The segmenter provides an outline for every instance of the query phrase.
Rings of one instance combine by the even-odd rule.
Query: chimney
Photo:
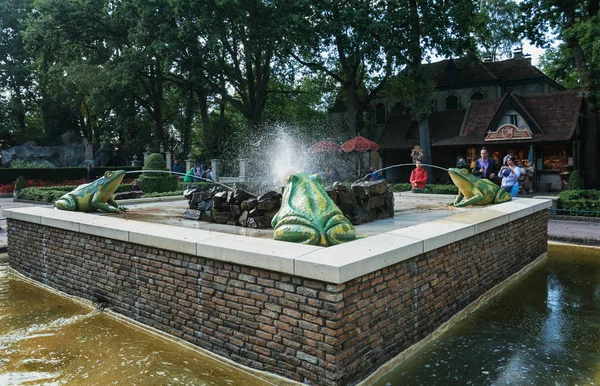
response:
[[[513,50],[513,59],[523,59],[524,57],[522,49],[517,49]]]

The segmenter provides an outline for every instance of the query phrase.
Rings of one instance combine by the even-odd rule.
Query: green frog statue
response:
[[[90,183],[80,185],[74,190],[61,196],[58,200],[53,203],[55,207],[62,210],[88,212],[99,210],[107,212],[116,212],[119,210],[127,210],[127,208],[120,206],[114,199],[113,195],[121,183],[126,172],[122,170],[116,171],[107,171],[104,176]]]
[[[356,239],[356,232],[354,227],[339,208],[326,193],[319,175],[311,175],[304,173],[297,173],[289,176],[286,181],[280,209],[274,217],[271,223],[274,230],[274,239],[278,240],[322,246],[331,246]]]
[[[459,207],[470,205],[483,205],[503,203],[511,200],[511,195],[489,180],[479,178],[473,175],[465,168],[450,168],[448,171],[453,183],[457,186],[459,193],[453,205]],[[464,197],[466,200],[462,201]]]

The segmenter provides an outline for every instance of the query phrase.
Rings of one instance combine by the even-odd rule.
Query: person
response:
[[[466,160],[463,158],[459,158],[456,165],[456,168],[465,169],[469,170],[470,171],[467,164]]]
[[[203,177],[205,179],[209,180],[214,181],[214,175],[211,167],[207,167],[209,168],[204,172]]]
[[[527,192],[525,191],[524,190],[524,184],[526,176],[526,171],[522,164],[521,160],[516,159],[515,162],[516,166],[520,169],[520,174],[518,180],[519,190],[518,192],[522,194]]]
[[[375,170],[373,166],[371,166],[369,170],[370,175],[369,178],[370,181],[378,180],[382,179],[381,174],[380,174]]]
[[[141,189],[136,180],[134,180],[131,184],[131,189],[133,192],[137,192],[141,191]]]
[[[330,167],[328,167],[326,177],[328,181],[332,183],[340,180],[340,176],[338,172],[332,168]]]
[[[533,193],[533,185],[534,179],[533,181],[534,171],[533,163],[534,162],[530,163],[526,160],[524,165],[526,177],[525,178],[524,188],[527,193]]]
[[[521,169],[516,165],[514,156],[508,156],[506,159],[506,165],[502,167],[500,171],[500,175],[502,175],[502,179],[501,188],[507,192],[511,194],[512,198],[517,196],[519,190],[519,186],[518,181],[521,173]]]
[[[505,155],[502,162],[503,165],[506,165],[507,158],[511,156],[514,156],[514,150],[512,150],[508,149],[506,157]]]
[[[194,168],[193,168],[189,170],[185,173],[184,180],[184,182],[189,182],[189,183],[193,182],[195,178],[194,173]]]
[[[197,182],[203,177],[204,171],[202,164],[196,164],[196,165],[194,168],[194,182]]]
[[[416,163],[416,167],[411,173],[410,177],[410,181],[412,188],[413,193],[424,193],[424,190],[428,176],[426,170],[424,169],[420,160],[416,160],[415,165]]]
[[[176,173],[182,173],[182,169],[177,160],[174,161],[173,169],[172,171]]]
[[[96,175],[93,163],[89,163],[87,167],[87,179],[88,181],[92,181],[96,179]]]
[[[494,159],[489,157],[487,149],[483,147],[480,152],[481,158],[477,159],[471,173],[477,177],[487,179],[497,184],[497,182],[499,167],[498,163]]]

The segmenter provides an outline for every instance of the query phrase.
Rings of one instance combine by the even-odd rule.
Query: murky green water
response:
[[[77,303],[22,281],[7,277],[7,267],[4,263],[0,268],[0,386],[13,385],[261,385],[272,384],[237,368],[156,336],[100,313],[94,312]]]
[[[589,385],[600,385],[600,248],[566,248],[558,246],[549,246],[549,259],[523,279],[508,288],[399,366],[395,370],[378,381],[377,385]]]

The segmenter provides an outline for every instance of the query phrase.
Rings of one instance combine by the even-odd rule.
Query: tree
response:
[[[481,0],[481,6],[478,14],[476,31],[478,43],[482,48],[481,53],[484,57],[497,61],[501,56],[510,55],[513,47],[520,44],[519,29],[519,17],[520,13],[519,6],[514,0]]]
[[[35,58],[26,51],[23,42],[24,20],[26,15],[31,11],[31,0],[1,0],[0,5],[0,52],[0,88],[4,94],[0,99],[0,109],[2,113],[0,132],[4,133],[3,138],[11,138],[11,142],[20,134],[27,132],[28,128],[27,116],[28,110],[33,109],[35,105],[35,98],[33,93],[34,77],[33,71]],[[34,131],[39,130],[39,127],[30,127]]]
[[[563,55],[560,60],[569,61],[577,69],[580,85],[586,97],[585,111],[586,130],[584,130],[583,151],[585,160],[584,167],[586,185],[596,187],[600,185],[600,163],[597,150],[600,146],[597,125],[599,121],[598,94],[600,87],[600,49],[598,45],[600,38],[600,0],[525,0],[520,4],[526,19],[522,26],[528,38],[537,45],[546,48],[554,37],[563,41],[561,50],[568,49],[570,56]]]

